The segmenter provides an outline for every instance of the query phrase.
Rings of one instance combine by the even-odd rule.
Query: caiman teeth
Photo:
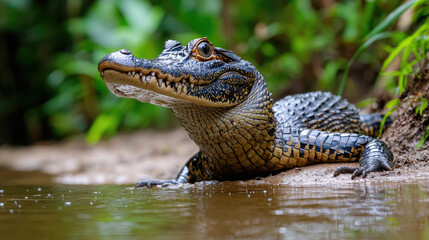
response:
[[[152,80],[152,84],[156,84],[161,88],[173,88],[171,89],[177,92],[181,92],[185,90],[186,89],[193,89],[195,88],[195,84],[190,82],[190,79],[178,79],[176,78],[169,81],[168,78],[158,78],[156,72],[150,72],[146,74],[143,73],[138,71],[129,71],[131,72],[126,72],[127,75],[131,77],[135,77],[137,75],[142,83],[145,83],[150,84]],[[100,73],[101,77],[105,76],[104,75],[104,71]]]

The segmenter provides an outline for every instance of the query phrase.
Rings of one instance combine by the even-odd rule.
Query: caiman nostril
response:
[[[119,52],[125,55],[130,55],[131,53],[129,50],[125,49],[121,49]]]

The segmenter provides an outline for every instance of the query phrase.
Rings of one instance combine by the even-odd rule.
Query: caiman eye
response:
[[[211,46],[208,42],[201,42],[198,46],[197,48],[198,52],[202,57],[207,58],[211,57],[213,50]]]

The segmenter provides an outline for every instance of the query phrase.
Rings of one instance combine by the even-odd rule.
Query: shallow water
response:
[[[293,187],[269,185],[262,183],[233,182],[197,184],[163,189],[132,189],[127,186],[112,186],[108,185],[90,186],[56,185],[6,185],[0,182],[0,239],[168,239],[316,239],[429,239],[429,188],[427,183],[420,183],[401,185],[390,183],[371,185],[358,184],[345,187]]]

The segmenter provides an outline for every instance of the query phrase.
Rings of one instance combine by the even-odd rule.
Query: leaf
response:
[[[62,70],[67,74],[81,74],[91,76],[98,76],[99,74],[97,70],[97,65],[96,63],[84,60],[76,60],[62,66]]]
[[[416,148],[420,148],[424,143],[425,141],[429,136],[429,125],[426,129],[426,130],[424,135],[416,146]]]
[[[395,108],[390,109],[383,117],[383,118],[380,124],[380,128],[378,138],[380,138],[382,134],[384,127],[385,123],[387,119],[393,112],[397,110],[396,106]],[[389,103],[393,101],[393,100],[389,102]],[[397,99],[398,101],[400,100],[398,99]]]
[[[374,10],[376,5],[376,1],[366,1],[364,5],[364,12],[362,22],[363,23],[362,26],[363,30],[362,31],[362,36],[366,36],[370,30],[369,29],[371,25],[373,18]]]
[[[428,100],[426,98],[422,98],[424,99],[421,99],[421,103],[422,102],[419,108],[419,111],[420,115],[423,115],[423,111],[427,108],[428,104]]]
[[[389,71],[391,72],[386,72],[380,73],[384,76],[391,77],[395,77],[395,76],[397,77],[401,75],[402,73],[399,71]]]
[[[405,89],[404,82],[405,84],[405,73],[404,73],[402,74],[401,74],[398,80],[398,88],[399,94],[403,94],[402,93]]]
[[[416,58],[416,60],[420,61],[424,56],[424,54],[421,54],[419,51],[420,48],[424,49],[423,48],[423,47],[421,43],[422,41],[418,39],[417,42],[417,44],[413,45],[412,48],[413,53]],[[422,52],[425,53],[425,52],[426,51]]]
[[[91,144],[95,144],[101,139],[103,135],[114,135],[116,132],[118,128],[122,118],[123,117],[119,115],[121,114],[116,114],[102,113],[96,118],[94,122],[91,126],[87,133],[86,138],[87,143]]]
[[[363,108],[368,107],[375,102],[375,99],[373,98],[367,98],[355,104],[356,107],[359,108]]]
[[[409,8],[419,0],[412,0],[405,3],[398,7],[392,12],[380,23],[369,33],[366,35],[365,39],[369,39],[371,38],[385,29],[396,20]]]
[[[344,71],[337,94],[338,95],[342,95],[342,94],[348,74],[352,64],[365,49],[373,43],[378,40],[385,38],[391,37],[393,33],[389,32],[383,32],[373,36],[367,40],[361,45],[348,62]]]
[[[380,72],[384,72],[385,70],[392,62],[404,49],[409,47],[412,46],[412,42],[414,41],[424,33],[424,32],[429,30],[429,24],[423,24],[417,31],[410,36],[401,41],[399,45],[392,51],[383,63],[383,65],[380,71]]]
[[[387,109],[390,109],[397,106],[399,103],[399,99],[394,99],[390,101],[386,104],[385,108]]]
[[[325,65],[324,70],[319,80],[319,83],[322,89],[333,88],[336,81],[336,78],[338,71],[341,67],[341,63],[338,61],[330,61]]]
[[[393,112],[397,110],[397,105],[399,104],[400,100],[398,99],[392,99],[387,103],[385,107],[386,109],[390,109],[383,117],[383,118],[380,124],[380,129],[378,138],[381,137],[384,127],[385,123],[387,119]]]
[[[405,48],[402,54],[401,62],[401,66],[407,67],[406,66],[408,63],[409,58],[412,52],[413,46],[415,45],[414,43],[410,45]]]

